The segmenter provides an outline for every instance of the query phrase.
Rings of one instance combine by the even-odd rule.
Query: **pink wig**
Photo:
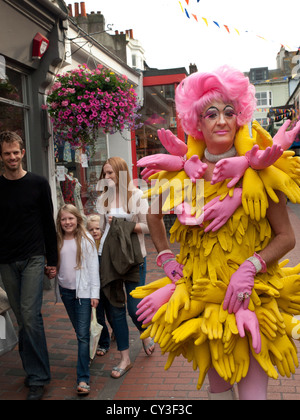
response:
[[[184,130],[188,134],[199,139],[203,138],[201,131],[197,128],[200,114],[209,103],[215,100],[222,100],[223,102],[232,104],[238,114],[237,123],[239,127],[250,122],[256,107],[255,86],[251,85],[248,78],[240,71],[225,65],[210,73],[203,73],[197,72],[182,81],[176,90],[176,108]]]

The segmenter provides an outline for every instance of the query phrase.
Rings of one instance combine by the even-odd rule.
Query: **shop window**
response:
[[[100,177],[103,165],[107,159],[107,135],[101,132],[99,132],[93,151],[89,146],[84,150],[81,148],[74,148],[67,142],[60,144],[59,139],[55,137],[55,154],[57,185],[57,200],[59,209],[64,204],[70,203],[76,206],[83,214],[87,215],[97,213],[96,206],[96,202],[100,194],[96,190],[96,185]]]
[[[136,130],[136,142],[137,158],[138,160],[145,156],[160,153],[167,153],[166,149],[162,146],[156,131],[163,128],[171,130],[177,136],[177,122],[175,106],[175,85],[160,85],[158,86],[144,87],[144,103],[141,111],[143,124],[142,128]],[[142,170],[138,167],[139,172]]]
[[[9,67],[2,55],[0,61],[1,62],[0,81],[0,131],[15,131],[23,140],[26,149],[26,130],[29,107],[25,102],[26,94],[25,90],[27,85],[26,75]],[[26,171],[28,166],[26,153],[25,155],[23,165],[23,166]],[[0,175],[4,171],[0,165]]]

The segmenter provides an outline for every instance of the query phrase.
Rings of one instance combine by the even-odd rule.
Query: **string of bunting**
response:
[[[181,3],[184,0],[180,1],[179,0],[179,4],[183,13],[185,14],[188,19],[192,19],[193,18],[198,24],[201,20],[205,23],[207,27],[209,26],[209,22],[207,18],[203,17],[199,17],[197,14],[193,13],[189,10],[188,9],[190,5],[190,0],[185,0],[187,7]],[[233,32],[237,33],[240,36],[242,32],[248,33],[251,32],[247,30],[245,31],[241,31],[241,30],[234,27],[233,29],[226,25],[213,20],[212,23],[217,27],[218,27],[220,30],[223,26],[229,35]],[[292,49],[289,45],[285,45],[281,43],[280,42],[281,47],[285,48],[286,47],[290,50],[294,49],[298,49],[298,47],[293,47]],[[263,40],[268,41],[267,39],[259,35],[255,36]],[[201,0],[196,0],[198,4]],[[275,42],[277,41],[273,41],[271,42]]]

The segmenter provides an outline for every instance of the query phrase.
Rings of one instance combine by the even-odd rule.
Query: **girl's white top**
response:
[[[97,250],[95,244],[91,244],[87,239],[83,238],[81,240],[82,255],[81,264],[81,268],[75,271],[76,276],[75,280],[76,288],[76,297],[80,299],[81,298],[100,299],[100,284],[99,263]],[[56,291],[57,301],[61,301],[58,286],[58,278],[56,278]],[[94,241],[91,235],[88,232],[87,234],[92,241]],[[61,260],[61,264],[65,264],[65,268],[68,263],[64,263]],[[71,266],[71,262],[69,266]],[[75,264],[76,267],[76,261]]]

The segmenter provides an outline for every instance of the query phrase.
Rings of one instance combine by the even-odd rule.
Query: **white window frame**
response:
[[[262,91],[260,92],[256,92],[257,103],[257,107],[272,107],[273,103],[272,91]],[[263,98],[262,100],[261,95],[264,94],[266,95],[266,98]],[[267,103],[262,103],[262,101],[266,102]]]

